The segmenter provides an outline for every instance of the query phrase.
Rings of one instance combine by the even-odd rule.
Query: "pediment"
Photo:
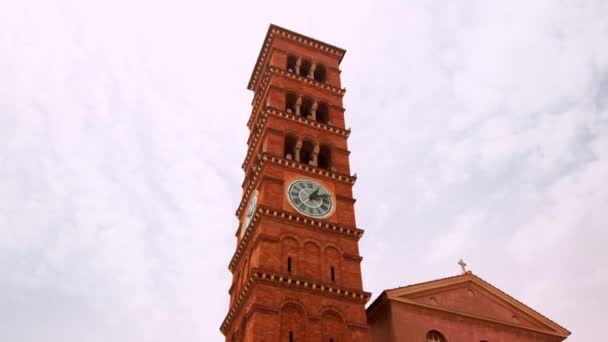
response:
[[[407,303],[431,308],[458,315],[463,315],[475,318],[519,327],[532,329],[562,336],[568,336],[570,332],[502,291],[469,272],[462,275],[385,291],[389,299]]]

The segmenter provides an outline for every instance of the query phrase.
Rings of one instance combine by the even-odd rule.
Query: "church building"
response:
[[[235,235],[236,247],[228,267],[232,275],[229,309],[220,328],[227,342],[255,341],[276,342],[377,342],[389,341],[436,342],[562,341],[569,335],[568,331],[468,271],[457,276],[385,291],[366,308],[372,295],[363,289],[359,243],[364,231],[356,225],[352,190],[357,178],[351,174],[347,141],[351,130],[346,128],[340,65],[346,50],[270,24],[247,88],[253,91],[252,109],[247,124],[250,130],[247,152],[242,165],[245,175],[242,185],[242,198],[236,212],[239,222]]]

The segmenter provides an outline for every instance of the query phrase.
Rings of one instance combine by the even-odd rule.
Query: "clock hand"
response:
[[[320,189],[321,188],[317,188],[317,189],[313,191],[313,192],[309,194],[308,198],[312,200],[313,200],[318,197],[318,193]]]

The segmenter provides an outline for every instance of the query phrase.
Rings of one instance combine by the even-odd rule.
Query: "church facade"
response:
[[[245,175],[242,185],[242,198],[236,212],[239,222],[235,235],[236,247],[228,266],[232,274],[229,309],[220,328],[227,342],[245,341],[288,342],[313,341],[335,342],[384,341],[562,341],[569,332],[471,274],[385,291],[365,310],[371,294],[363,290],[358,243],[364,232],[356,224],[352,188],[356,180],[350,169],[347,141],[351,130],[345,128],[345,112],[342,101],[345,91],[342,87],[339,66],[345,50],[274,25],[270,25],[248,85],[254,93],[251,112],[247,124],[250,130],[247,153],[242,165]]]

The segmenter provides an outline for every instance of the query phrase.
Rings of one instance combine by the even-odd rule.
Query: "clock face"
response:
[[[296,180],[289,185],[287,192],[288,199],[292,206],[299,212],[312,217],[321,218],[327,217],[332,212],[333,206],[333,200],[331,194],[322,186],[314,181],[306,180]]]
[[[258,193],[256,190],[251,196],[246,210],[245,217],[242,223],[240,234],[242,237],[248,226],[255,213],[255,211],[257,204],[257,197]]]

